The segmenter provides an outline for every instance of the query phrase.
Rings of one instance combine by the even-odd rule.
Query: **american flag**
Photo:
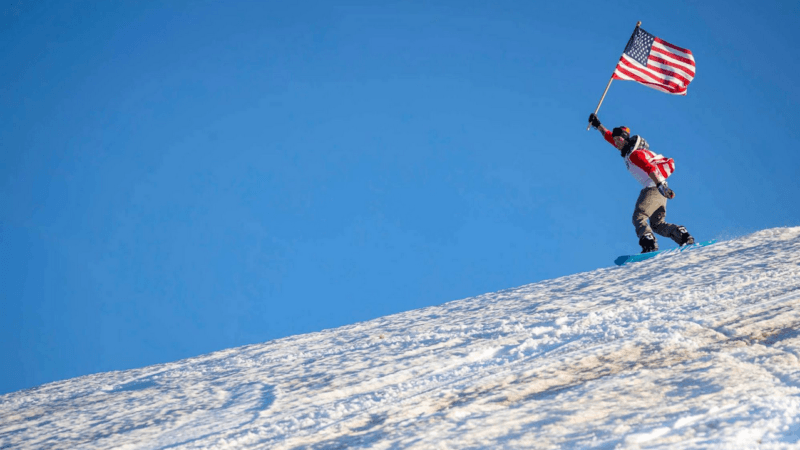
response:
[[[678,95],[686,95],[688,85],[695,76],[695,62],[691,51],[673,45],[637,27],[632,35],[614,72],[613,79],[636,81],[649,87],[668,93]]]

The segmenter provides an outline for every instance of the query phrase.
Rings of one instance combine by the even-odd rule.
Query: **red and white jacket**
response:
[[[632,136],[635,141],[633,144],[633,150],[626,155],[624,159],[628,170],[639,183],[646,188],[657,186],[648,174],[655,172],[657,177],[660,181],[664,181],[674,172],[675,164],[673,158],[667,158],[662,155],[650,151],[644,139],[638,136]],[[604,136],[608,142],[614,145],[614,141],[612,136],[612,132],[607,130]]]

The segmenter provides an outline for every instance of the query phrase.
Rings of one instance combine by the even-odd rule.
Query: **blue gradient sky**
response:
[[[143,366],[350,323],[610,265],[618,255],[639,251],[630,217],[639,188],[612,147],[585,126],[638,19],[646,31],[694,52],[698,71],[686,97],[670,96],[631,82],[614,81],[599,114],[606,126],[626,125],[649,140],[652,149],[676,159],[668,220],[687,226],[698,239],[723,239],[764,228],[800,224],[797,140],[800,6],[797,2],[673,2],[670,8],[644,2],[366,2],[48,2],[22,2],[0,6],[0,128],[2,160],[0,167],[0,394],[85,374]]]

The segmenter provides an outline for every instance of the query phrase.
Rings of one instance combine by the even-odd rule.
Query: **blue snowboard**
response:
[[[659,255],[683,252],[689,250],[713,244],[717,241],[715,240],[706,241],[672,249],[633,255],[626,255],[618,257],[615,261],[615,264],[621,266],[625,264],[646,260]]]

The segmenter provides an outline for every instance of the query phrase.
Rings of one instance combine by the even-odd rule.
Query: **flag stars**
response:
[[[634,34],[629,41],[624,52],[626,54],[636,61],[645,66],[647,65],[648,60],[655,37],[649,33],[640,28],[637,28]]]

